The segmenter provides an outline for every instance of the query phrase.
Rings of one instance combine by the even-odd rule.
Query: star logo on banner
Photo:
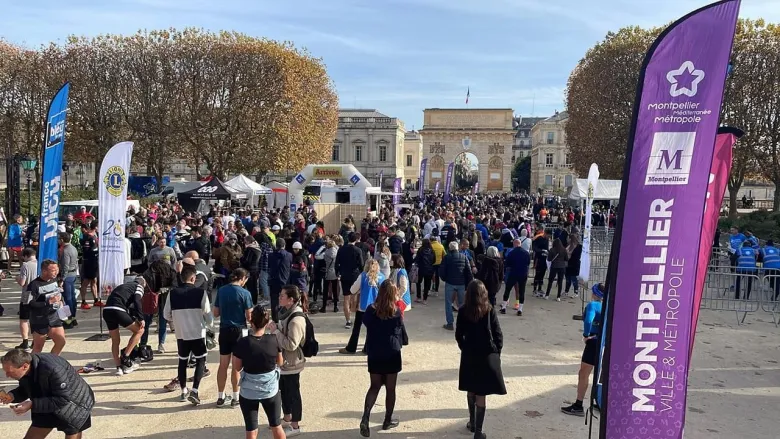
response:
[[[704,79],[705,75],[704,71],[696,69],[694,65],[691,61],[684,61],[678,70],[672,70],[667,73],[667,79],[671,85],[670,90],[670,96],[675,97],[683,95],[690,97],[694,97],[697,93],[698,84]]]

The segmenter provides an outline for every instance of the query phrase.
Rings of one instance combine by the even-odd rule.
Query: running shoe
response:
[[[345,324],[345,329],[352,329],[352,323],[351,321],[347,321]]]
[[[121,376],[125,375],[124,371],[120,365],[119,367],[117,367],[115,372],[115,376]]]
[[[565,407],[561,407],[561,411],[566,414],[574,416],[583,417],[585,416],[584,408],[580,405],[572,404],[572,405]]]
[[[80,307],[83,310],[89,310],[93,307],[87,303],[82,303]]]
[[[523,311],[522,310],[518,310],[517,312],[517,316],[521,316],[523,315]]]
[[[239,407],[240,403],[238,398],[232,398],[231,396],[231,408]]]
[[[506,307],[504,306],[503,305],[500,309],[500,314],[506,314]]]
[[[216,407],[221,408],[223,408],[229,405],[233,406],[232,405],[232,397],[229,395],[224,396],[226,397],[220,398],[218,399],[216,403]]]
[[[398,419],[392,419],[384,422],[382,426],[382,430],[388,430],[393,429],[399,426],[400,423]]]
[[[334,305],[333,310],[334,313],[338,313],[339,311],[339,309],[337,305]]]
[[[443,329],[450,331],[453,331],[454,329],[454,328],[453,324],[445,324],[444,326],[443,324]]]
[[[427,306],[428,304],[427,305],[427,300],[423,300],[422,303],[422,305]]]
[[[561,302],[561,298],[559,297],[557,297],[556,300],[557,302]]]
[[[159,345],[158,343],[158,348],[156,353],[161,354],[165,354],[166,351],[165,350],[164,344],[160,343]]]
[[[340,348],[338,352],[340,354],[349,355],[353,355],[357,352],[349,351],[345,348]]]
[[[192,391],[189,392],[189,397],[188,395],[187,399],[192,405],[197,406],[201,404],[201,401],[199,397],[198,392]]]
[[[168,392],[173,392],[180,389],[178,378],[174,378],[168,384],[164,386],[164,390]]]
[[[514,306],[514,310],[516,310],[516,311],[520,309],[520,305],[519,302],[516,302]]]
[[[302,432],[300,426],[297,428],[293,428],[292,426],[288,426],[288,427],[284,429],[286,437],[288,438],[300,435]]]
[[[189,392],[190,391],[186,390],[185,391],[181,393],[181,395],[179,399],[180,402],[187,402],[189,396]]]
[[[97,307],[101,308],[105,307],[105,303],[100,300],[98,300],[94,302],[94,306]]]
[[[360,433],[362,437],[370,437],[370,430],[368,421],[364,420],[362,420],[360,424]]]

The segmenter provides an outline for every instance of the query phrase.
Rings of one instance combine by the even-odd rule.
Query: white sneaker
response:
[[[157,354],[165,354],[165,348],[163,344],[158,344]]]
[[[124,376],[125,374],[125,373],[122,367],[117,367],[114,375],[117,376]]]
[[[561,302],[561,298],[556,298],[557,303],[558,302]]]
[[[291,426],[289,426],[284,429],[287,438],[297,436],[301,434],[302,434],[302,430],[300,427],[296,429]]]
[[[137,369],[135,368],[125,366],[121,366],[121,370],[124,375],[127,375],[131,373]],[[119,376],[118,373],[117,376]]]
[[[545,296],[547,295],[543,296],[544,300],[549,300],[549,296]]]

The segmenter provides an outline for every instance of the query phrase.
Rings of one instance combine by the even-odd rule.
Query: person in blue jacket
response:
[[[777,301],[780,294],[780,273],[780,249],[774,246],[773,240],[769,240],[761,251],[761,253],[765,274],[769,276],[770,286],[774,291],[774,301]]]
[[[16,261],[21,268],[22,262],[21,255],[23,248],[23,231],[21,226],[23,219],[21,215],[17,214],[14,217],[14,221],[9,226],[8,231],[7,246],[10,251],[9,269],[11,262]]]
[[[745,240],[751,243],[751,247],[756,251],[759,251],[760,247],[759,239],[748,230],[745,230],[744,234],[745,238]]]
[[[604,294],[605,288],[603,284],[595,284],[592,289],[592,301],[586,306],[583,317],[583,341],[585,345],[583,353],[578,377],[577,396],[576,402],[569,406],[561,407],[562,412],[569,415],[584,417],[585,414],[583,406],[583,402],[593,370],[599,359],[600,349],[602,301]]]
[[[730,254],[730,260],[732,268],[737,266],[738,253],[743,244],[747,238],[744,234],[740,233],[736,227],[730,227],[729,243],[728,250]]]
[[[757,265],[756,263],[757,255],[756,251],[752,248],[752,243],[747,239],[739,250],[737,260],[737,267],[736,271],[738,275],[736,280],[735,293],[735,297],[738,301],[740,297],[741,280],[744,275],[747,279],[747,292],[745,296],[745,300],[749,300],[752,288],[753,275],[757,274]]]

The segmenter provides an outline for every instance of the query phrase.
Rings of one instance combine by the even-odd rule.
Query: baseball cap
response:
[[[278,224],[274,225],[271,229],[274,231],[278,231],[281,230],[280,226]]]
[[[302,244],[300,242],[296,241],[295,243],[294,241],[292,248],[295,249],[302,249]]]

